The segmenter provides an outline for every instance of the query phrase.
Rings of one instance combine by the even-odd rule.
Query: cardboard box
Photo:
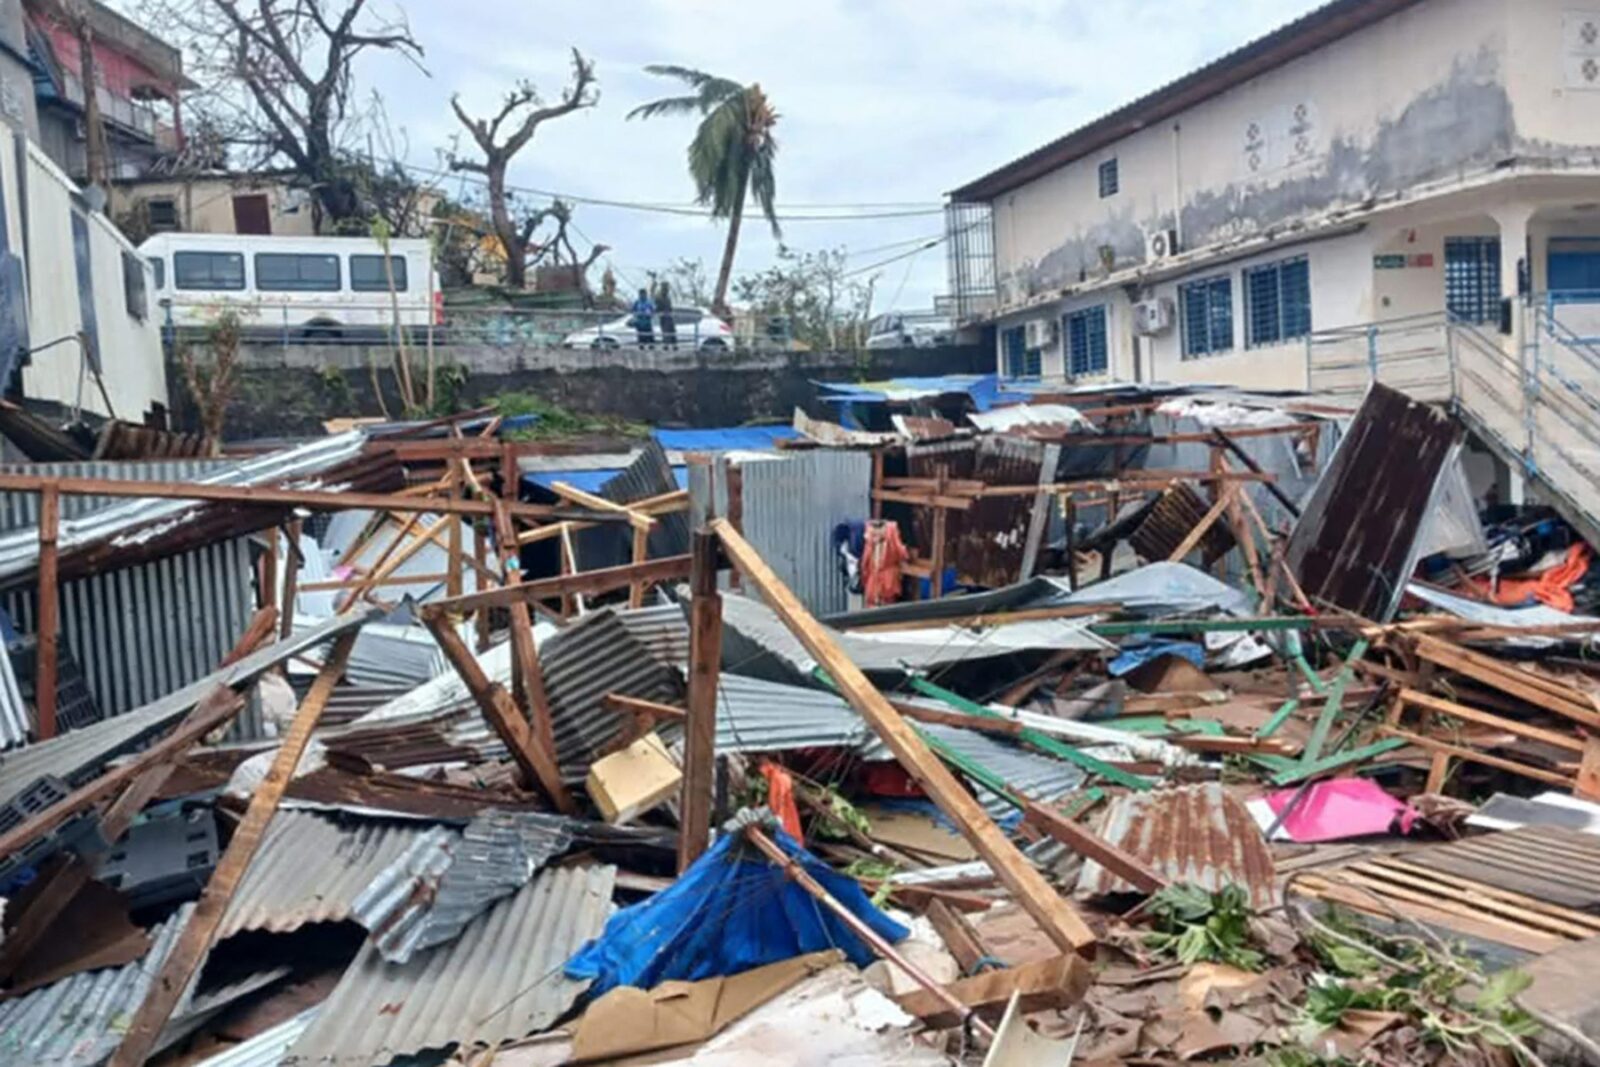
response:
[[[608,823],[618,824],[627,822],[672,796],[679,789],[682,773],[657,735],[651,733],[625,748],[592,764],[586,779],[586,789]]]

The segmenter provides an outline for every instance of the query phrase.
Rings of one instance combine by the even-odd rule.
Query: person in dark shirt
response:
[[[677,350],[677,331],[669,285],[663,281],[658,287],[655,304],[659,317],[661,334],[664,347],[669,350]]]
[[[646,289],[640,288],[636,299],[631,308],[631,320],[637,334],[638,343],[642,347],[652,347],[654,342],[653,319],[656,309]]]

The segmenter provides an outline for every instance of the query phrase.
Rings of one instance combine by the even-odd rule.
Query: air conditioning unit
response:
[[[1158,297],[1136,302],[1133,309],[1137,334],[1144,336],[1154,336],[1166,333],[1172,328],[1174,320],[1174,302],[1168,297]]]
[[[1178,235],[1176,229],[1168,228],[1146,232],[1146,262],[1155,263],[1168,259],[1178,252]]]
[[[1055,320],[1051,318],[1040,318],[1027,321],[1025,328],[1025,346],[1030,349],[1040,349],[1048,347],[1055,342]]]

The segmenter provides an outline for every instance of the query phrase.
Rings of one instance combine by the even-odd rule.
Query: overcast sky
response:
[[[810,205],[894,204],[883,211],[936,210],[945,192],[1317,6],[1314,0],[584,0],[404,0],[431,77],[385,57],[362,59],[357,79],[383,92],[393,121],[406,128],[413,160],[427,164],[458,129],[447,100],[456,91],[474,115],[494,106],[507,86],[526,76],[553,97],[568,74],[568,48],[575,46],[596,61],[601,95],[598,107],[546,124],[512,167],[515,184],[609,200],[687,205],[694,194],[683,163],[694,119],[624,120],[628,110],[676,87],[641,70],[648,63],[675,63],[762,85],[779,110],[778,200],[791,213],[832,213]],[[722,225],[697,218],[585,205],[575,217],[582,235],[615,248],[609,259],[624,286],[680,256],[701,257],[713,270],[721,249]],[[931,214],[865,221],[792,221],[783,239],[799,249],[846,246],[858,268],[913,251],[916,238],[940,235],[942,217]],[[945,287],[944,248],[939,246],[881,267],[876,307],[925,308]],[[764,226],[748,226],[737,268],[757,268],[769,262],[777,246]]]

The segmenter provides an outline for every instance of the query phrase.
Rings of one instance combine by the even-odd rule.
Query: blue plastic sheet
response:
[[[733,974],[814,951],[837,948],[860,967],[875,959],[869,948],[842,921],[744,841],[742,834],[726,833],[669,888],[612,916],[601,936],[585,944],[566,964],[565,974],[574,980],[593,979],[589,995],[596,996],[620,984],[649,989],[666,980],[692,981]],[[802,848],[791,836],[774,826],[768,835],[839,901],[887,941],[898,942],[909,932],[876,908],[855,880],[839,875]]]
[[[1108,673],[1114,677],[1121,677],[1146,663],[1167,655],[1175,655],[1186,659],[1198,668],[1204,668],[1205,654],[1203,646],[1198,643],[1163,640],[1152,640],[1137,645],[1125,646],[1120,654],[1108,664]]]

